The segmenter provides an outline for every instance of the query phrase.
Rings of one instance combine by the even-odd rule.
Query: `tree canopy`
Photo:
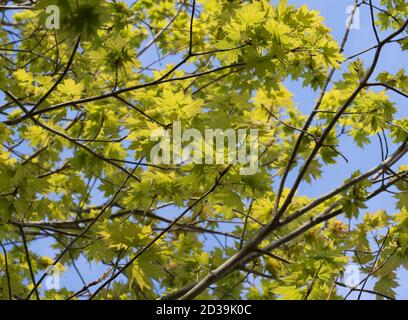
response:
[[[371,47],[350,57],[343,55],[354,19],[350,19],[341,42],[335,40],[319,11],[290,5],[285,1],[169,0],[141,0],[130,2],[93,0],[65,0],[3,1],[0,7],[2,18],[0,37],[0,88],[3,93],[0,117],[0,299],[343,299],[353,292],[380,299],[395,299],[398,285],[397,269],[408,268],[408,170],[404,156],[408,151],[408,120],[392,97],[408,98],[408,79],[403,66],[396,74],[382,68],[382,53],[389,45],[407,51],[408,4],[403,0],[357,1],[353,9],[369,11],[375,43]],[[243,175],[243,163],[152,163],[150,154],[156,143],[151,138],[153,131],[170,129],[177,120],[183,130],[193,128],[204,134],[206,129],[257,129],[258,135],[257,173]],[[307,183],[313,188],[324,181],[323,172],[330,171],[334,164],[348,161],[342,145],[347,137],[363,151],[375,139],[381,143],[378,165],[366,171],[347,172],[348,180],[314,198],[300,194],[299,187]],[[74,273],[84,282],[77,288],[45,288],[49,266]],[[314,106],[298,106],[286,84],[288,80],[298,82],[317,96]],[[368,201],[384,193],[395,201],[395,210],[366,211]],[[81,277],[81,259],[104,267],[106,272],[89,282]],[[351,264],[358,266],[359,280],[350,287],[345,272]],[[41,241],[50,247],[50,256],[42,256],[33,249]],[[52,14],[59,24],[59,29],[48,26]],[[369,64],[360,57],[371,52],[373,59]]]

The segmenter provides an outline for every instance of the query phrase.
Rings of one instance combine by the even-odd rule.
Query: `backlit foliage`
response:
[[[343,55],[343,45],[335,41],[321,14],[305,6],[293,7],[285,1],[167,0],[140,0],[131,5],[121,1],[39,0],[31,9],[7,10],[6,6],[20,6],[24,1],[4,1],[5,16],[0,34],[0,88],[4,94],[0,112],[0,262],[0,299],[63,299],[70,298],[121,299],[194,298],[225,299],[344,299],[345,271],[349,265],[357,265],[369,297],[395,298],[398,285],[397,270],[408,267],[408,201],[407,166],[402,166],[408,147],[408,120],[398,114],[399,106],[390,96],[397,95],[407,99],[408,80],[403,67],[396,74],[384,70],[379,59],[383,48],[392,45],[406,51],[408,3],[402,0],[375,1],[382,10],[372,8],[379,41],[371,50],[375,56],[371,64],[363,63],[359,55],[349,59]],[[255,175],[240,176],[240,165],[175,164],[158,166],[150,164],[151,133],[158,128],[168,128],[175,121],[180,121],[183,129],[195,128],[203,132],[206,128],[259,129],[259,170]],[[322,174],[339,162],[344,162],[341,143],[348,137],[359,147],[366,148],[378,136],[383,143],[383,163],[368,171],[346,172],[347,181],[315,198],[309,198],[296,191],[301,183],[309,183],[311,188],[323,182]],[[75,289],[45,290],[45,272],[50,265],[56,265],[61,272],[80,273],[83,259],[107,270]],[[316,106],[299,108],[286,84],[294,80],[318,96]],[[395,200],[395,211],[368,212],[367,201],[383,193]],[[44,10],[50,3],[60,7],[61,30],[47,30],[44,25],[47,16]],[[49,256],[41,256],[34,248],[41,241],[51,248]],[[369,1],[359,3],[359,10],[370,10]]]

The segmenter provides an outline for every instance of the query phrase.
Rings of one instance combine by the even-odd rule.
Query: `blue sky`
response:
[[[380,161],[378,140],[375,140],[363,150],[356,147],[350,138],[343,138],[339,150],[349,159],[349,164],[340,159],[338,163],[324,171],[322,179],[312,185],[302,184],[299,189],[299,194],[310,196],[317,196],[328,191],[337,186],[353,172],[360,169],[364,171],[378,164]],[[288,2],[297,6],[306,4],[310,8],[319,10],[324,17],[327,25],[332,29],[332,33],[336,40],[340,41],[344,33],[347,16],[346,8],[353,4],[353,0],[289,0]],[[360,12],[360,28],[351,32],[344,53],[346,57],[354,54],[372,46],[375,42],[368,9],[364,6]],[[408,66],[408,55],[403,55],[395,45],[389,45],[384,50],[376,71],[387,71],[393,73],[404,67]],[[287,81],[286,85],[294,95],[294,100],[300,109],[306,113],[311,111],[318,93],[304,88],[297,82]],[[374,212],[380,209],[384,209],[392,213],[395,209],[395,202],[390,194],[384,194],[369,201],[369,209],[363,210],[362,215],[366,212]],[[95,280],[105,271],[105,267],[87,263],[83,258],[78,264],[82,274],[87,282]],[[83,285],[74,271],[71,267],[62,277],[62,285],[70,289],[79,289]],[[398,274],[401,286],[397,290],[399,299],[408,299],[408,272],[402,269]],[[48,241],[37,242],[32,247],[41,255],[52,255]],[[389,93],[393,101],[400,106],[399,117],[408,117],[408,109],[401,98],[395,94]],[[142,64],[146,65],[158,57],[153,47],[142,56]],[[371,63],[372,53],[368,53],[360,56],[367,65]],[[170,212],[164,212],[168,217],[177,214],[175,209]],[[408,163],[406,156],[400,163]],[[93,198],[98,198],[99,194],[95,193]],[[365,299],[373,296],[364,295]],[[337,72],[335,77],[339,76],[341,72]],[[3,99],[0,94],[0,104]]]

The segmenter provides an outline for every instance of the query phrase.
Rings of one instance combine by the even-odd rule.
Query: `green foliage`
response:
[[[0,88],[5,94],[0,111],[0,240],[7,254],[0,250],[0,299],[8,299],[8,283],[10,279],[14,299],[35,297],[31,271],[38,277],[60,257],[56,266],[60,272],[73,272],[82,259],[106,267],[106,273],[92,283],[93,289],[101,288],[93,299],[155,299],[167,295],[180,297],[180,289],[190,287],[222,265],[260,234],[262,226],[271,229],[240,262],[205,288],[198,297],[204,299],[341,299],[339,287],[347,284],[345,270],[349,264],[357,264],[363,278],[373,279],[377,298],[396,298],[398,268],[408,268],[408,199],[407,166],[396,167],[397,161],[406,162],[408,121],[392,97],[408,95],[408,80],[404,69],[391,73],[383,69],[381,63],[371,66],[356,57],[348,60],[318,11],[290,5],[285,1],[251,1],[199,0],[194,7],[192,1],[158,0],[139,0],[130,5],[123,1],[39,0],[34,10],[13,11],[11,27],[0,30]],[[150,154],[157,142],[150,139],[154,131],[167,129],[172,140],[176,135],[172,129],[174,121],[180,121],[181,131],[192,128],[204,136],[206,129],[258,129],[259,153],[257,173],[242,176],[243,163],[217,164],[194,163],[152,164]],[[360,148],[368,148],[378,137],[383,145],[379,161],[391,156],[386,165],[379,165],[361,180],[366,159],[360,159],[355,173],[351,174],[344,143],[347,137]],[[408,14],[408,4],[402,0],[381,0],[382,11],[376,10],[375,23],[384,35],[400,29]],[[314,109],[295,104],[295,94],[284,85],[294,80],[312,92],[326,89]],[[86,298],[87,289],[74,292],[65,288],[44,290],[44,282],[40,284],[40,296],[45,299]],[[368,201],[381,193],[395,202],[395,212],[381,210],[370,213]],[[48,16],[44,9],[51,4],[60,7],[60,30],[48,30],[43,26]],[[311,190],[318,184],[324,190],[329,184],[340,187],[315,198],[304,196],[298,187],[304,181]],[[51,257],[36,254],[32,244],[45,238],[50,241]],[[390,40],[403,51],[408,45],[402,31]],[[339,185],[330,180],[330,170],[336,170],[348,179]],[[31,264],[27,264],[26,244]],[[13,41],[15,33],[22,39]]]

